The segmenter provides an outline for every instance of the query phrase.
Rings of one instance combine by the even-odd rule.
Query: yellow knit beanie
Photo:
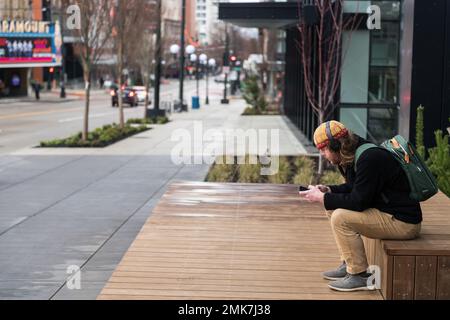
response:
[[[326,122],[322,124],[316,129],[314,136],[314,142],[316,146],[318,149],[322,149],[329,145],[329,139],[327,135],[327,122]],[[345,126],[341,123],[337,121],[330,121],[330,127],[331,133],[335,140],[344,137],[348,135],[348,131]]]

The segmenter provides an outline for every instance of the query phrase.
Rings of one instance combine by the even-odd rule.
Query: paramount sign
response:
[[[50,33],[50,27],[51,23],[46,21],[16,21],[0,21],[0,33],[33,33],[46,34]]]
[[[0,68],[48,67],[61,65],[61,52],[62,42],[61,29],[59,23],[55,23],[44,21],[10,21],[0,20]]]

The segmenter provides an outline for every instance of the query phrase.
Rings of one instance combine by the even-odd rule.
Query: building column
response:
[[[400,93],[399,129],[399,134],[407,138],[411,139],[410,134],[410,129],[411,125],[410,121],[411,117],[411,92],[412,68],[413,48],[414,17],[414,10],[415,0],[411,0],[409,1],[402,1],[402,13],[403,18],[402,25],[402,34],[400,46],[401,57],[400,62],[400,77],[399,81]]]

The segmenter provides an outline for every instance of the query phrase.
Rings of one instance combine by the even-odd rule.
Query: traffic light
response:
[[[49,70],[49,71],[52,75],[54,73],[54,69],[52,66]]]
[[[230,57],[230,60],[233,64],[237,61],[237,57],[233,55]]]
[[[51,0],[43,0],[42,5],[42,20],[45,21],[52,21],[51,3]]]

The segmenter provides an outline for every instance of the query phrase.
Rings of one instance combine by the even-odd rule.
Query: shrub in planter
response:
[[[344,178],[339,172],[335,171],[325,171],[323,175],[320,180],[321,184],[326,185],[339,185],[345,183],[345,179]]]
[[[305,169],[302,169],[297,173],[293,179],[293,183],[299,185],[303,185],[307,186],[309,185],[313,182],[314,176],[314,172],[315,171],[304,168]]]
[[[213,182],[233,182],[233,181],[235,174],[236,169],[235,165],[229,164],[226,163],[232,163],[234,159],[232,158],[226,157],[222,157],[219,162],[217,159],[216,162],[211,169],[206,178],[206,181]]]
[[[262,179],[260,174],[261,172],[261,167],[260,163],[256,164],[250,164],[250,157],[246,156],[245,160],[245,164],[241,164],[239,167],[238,173],[239,175],[238,182],[243,183],[259,183]]]
[[[106,125],[93,131],[89,133],[86,141],[82,141],[82,134],[80,133],[77,134],[65,139],[58,139],[50,141],[41,142],[40,147],[69,147],[71,148],[76,147],[103,147],[130,136],[135,134],[141,132],[148,130],[146,126],[141,126],[137,128],[132,127],[128,124],[123,130],[116,124],[112,125]]]
[[[253,107],[247,107],[244,111],[242,115],[244,116],[248,116],[261,115],[262,113],[257,109]]]
[[[153,124],[153,119],[149,118],[144,119],[142,118],[134,118],[127,120],[127,124]]]
[[[420,105],[417,109],[416,130],[416,149],[418,153],[424,161],[426,158],[426,149],[424,145],[424,107]]]
[[[315,162],[312,158],[304,156],[300,157],[298,157],[295,161],[295,166],[297,169],[306,168],[313,170],[315,169]]]
[[[249,76],[244,80],[243,85],[243,97],[246,102],[250,105],[254,107],[256,107],[258,99],[260,95],[260,89],[258,83],[258,77],[256,76]]]
[[[266,99],[264,95],[262,93],[257,100],[256,109],[262,112],[266,111],[269,104]]]
[[[158,124],[165,124],[169,122],[169,119],[166,117],[157,117],[156,122]]]
[[[289,183],[290,178],[292,174],[291,164],[290,164],[289,160],[285,157],[280,157],[279,160],[279,166],[278,173],[274,175],[268,177],[269,182],[275,184],[285,184]]]
[[[294,185],[295,184],[302,185],[308,185],[312,183],[314,177],[314,173],[315,163],[313,159],[306,157],[300,157],[295,160],[295,165],[297,172],[293,180]]]
[[[128,120],[127,123],[128,124],[140,124],[144,125],[151,124],[165,124],[169,122],[169,119],[166,117],[159,116],[155,118],[133,118]]]
[[[443,136],[443,132],[439,130],[435,132],[436,143],[436,147],[429,150],[429,158],[427,164],[433,174],[436,178],[440,190],[450,197],[450,155],[449,136],[447,135]]]

